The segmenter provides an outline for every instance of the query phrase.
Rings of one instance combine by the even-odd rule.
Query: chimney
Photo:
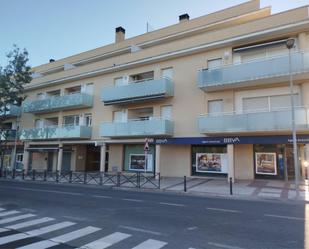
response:
[[[116,30],[115,42],[117,43],[125,40],[125,30],[124,28],[120,26],[121,27],[117,27]]]
[[[179,22],[181,23],[187,21],[191,20],[190,19],[190,16],[186,13],[179,16]]]
[[[51,63],[56,61],[54,59],[50,59],[49,62]]]

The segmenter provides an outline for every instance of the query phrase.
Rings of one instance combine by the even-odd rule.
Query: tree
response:
[[[8,64],[4,67],[0,67],[0,173],[2,173],[4,156],[7,145],[7,138],[8,134],[7,130],[3,126],[4,122],[7,118],[10,108],[10,106],[14,105],[21,106],[22,101],[25,99],[24,90],[24,86],[29,83],[30,83],[32,79],[31,74],[31,68],[28,64],[29,59],[28,57],[28,53],[26,49],[21,50],[14,44],[13,50],[9,52],[6,56],[8,59]]]

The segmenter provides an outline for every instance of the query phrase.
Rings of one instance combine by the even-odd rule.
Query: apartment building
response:
[[[296,103],[296,119],[299,159],[301,174],[305,176],[305,162],[309,156],[309,111],[309,33],[309,7],[307,6],[271,15],[271,8],[260,8],[259,0],[253,0],[237,6],[191,20],[188,14],[181,15],[177,24],[127,39],[123,27],[116,28],[115,43],[35,67],[32,81],[26,88],[27,98],[22,107],[20,139],[24,144],[23,162],[25,169],[67,170],[82,171],[144,171],[144,164],[147,160],[147,171],[167,176],[230,177],[234,179],[292,179],[294,174],[291,134],[291,104],[289,84],[289,51],[286,46],[287,39],[295,38],[295,47],[290,50],[294,88],[294,99]],[[144,150],[145,137],[149,142],[149,150],[146,156]]]

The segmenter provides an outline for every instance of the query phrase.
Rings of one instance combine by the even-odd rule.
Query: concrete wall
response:
[[[191,146],[189,145],[161,145],[161,153],[160,166],[161,176],[166,176],[183,177],[184,175],[189,176],[191,175]]]
[[[254,179],[254,160],[253,149],[253,145],[235,145],[234,148],[234,159],[235,175],[235,179],[238,180],[246,179],[246,180],[250,179]]]

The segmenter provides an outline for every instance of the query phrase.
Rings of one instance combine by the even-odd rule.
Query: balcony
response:
[[[53,112],[59,110],[66,110],[84,108],[92,107],[93,103],[93,96],[92,96],[88,94],[80,93],[75,93],[77,94],[72,94],[63,96],[53,97],[47,99],[30,101],[26,101],[24,102],[23,107],[24,112],[29,113],[44,113]]]
[[[3,141],[13,141],[17,138],[18,140],[18,137],[16,137],[16,132],[18,131],[14,130],[10,129],[12,130],[4,130],[0,131],[0,140]]]
[[[65,126],[61,127],[55,126],[50,126],[52,127],[39,128],[27,129],[23,129],[20,134],[20,140],[42,140],[63,139],[87,139],[91,138],[91,135],[92,131],[91,127],[83,126]]]
[[[225,133],[258,132],[291,131],[291,109],[279,109],[272,111],[264,111],[248,113],[238,114],[237,113],[205,115],[198,118],[198,122],[199,132],[206,134]],[[295,109],[295,118],[296,126],[298,130],[309,130],[309,109],[307,108],[300,107]]]
[[[255,86],[278,83],[289,80],[289,55],[285,54],[277,57],[268,58],[256,60],[249,62],[221,67],[216,69],[199,71],[198,76],[198,87],[207,92],[227,89],[231,89],[240,87]],[[295,80],[300,80],[309,76],[309,52],[299,52],[291,54],[292,72]]]
[[[21,115],[21,107],[14,105],[8,105],[7,110],[4,111],[4,108],[0,110],[0,114],[1,118],[3,116],[10,118],[13,117],[17,117]]]
[[[145,137],[149,136],[152,137],[169,136],[173,136],[173,129],[174,125],[172,121],[170,120],[158,118],[154,118],[149,120],[130,120],[126,122],[113,122],[103,123],[100,128],[100,136],[105,137]]]
[[[101,96],[101,98],[105,105],[124,104],[132,102],[142,101],[149,100],[160,99],[173,96],[174,88],[173,83],[170,79],[166,78],[157,79],[145,80],[136,82],[132,82],[127,85],[121,86],[116,86],[103,89]]]

